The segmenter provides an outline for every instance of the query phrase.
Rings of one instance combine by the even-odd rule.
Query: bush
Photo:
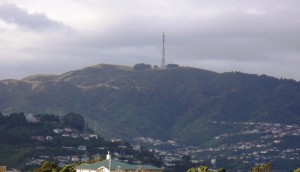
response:
[[[168,64],[167,63],[166,68],[178,68],[180,66],[177,64]]]
[[[152,69],[152,66],[149,64],[139,63],[141,64],[135,64],[133,67],[134,70],[148,70]]]

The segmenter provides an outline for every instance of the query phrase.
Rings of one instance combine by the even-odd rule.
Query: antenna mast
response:
[[[163,43],[162,54],[161,64],[161,67],[162,69],[165,68],[165,35],[163,31],[163,41],[162,39]]]

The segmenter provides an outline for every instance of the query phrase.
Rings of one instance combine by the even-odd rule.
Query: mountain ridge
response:
[[[97,131],[105,137],[118,137],[129,139],[140,136],[145,136],[168,139],[177,138],[181,143],[196,144],[201,144],[226,131],[235,129],[215,129],[214,126],[210,126],[209,121],[261,121],[279,123],[295,123],[300,122],[300,85],[297,81],[285,79],[278,79],[264,75],[247,74],[239,72],[218,73],[201,69],[186,67],[181,67],[162,69],[137,70],[132,67],[118,65],[101,64],[57,75],[39,75],[29,76],[21,80],[8,81],[4,80],[0,81],[0,108],[3,112],[14,111],[23,111],[33,113],[53,113],[57,114],[71,112],[79,113],[88,118],[90,123],[97,121],[99,126]]]

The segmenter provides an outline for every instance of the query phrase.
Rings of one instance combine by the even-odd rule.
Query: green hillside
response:
[[[113,153],[114,158],[118,158],[121,160],[126,160],[130,163],[134,163],[134,161],[140,161],[147,164],[160,165],[160,161],[151,153],[147,150],[143,148],[136,150],[129,143],[118,140],[106,140],[92,133],[91,129],[87,128],[87,132],[83,133],[85,124],[85,120],[80,114],[70,113],[61,117],[56,115],[42,114],[34,115],[29,118],[22,113],[12,113],[8,115],[2,115],[0,111],[0,164],[11,168],[15,168],[24,171],[31,171],[41,165],[45,161],[52,161],[62,166],[75,163],[88,162],[103,159],[107,153],[109,151]]]
[[[61,114],[68,112],[76,112],[84,115],[90,122],[97,121],[97,131],[105,137],[117,137],[129,140],[135,137],[142,136],[166,139],[177,138],[181,143],[196,144],[204,144],[219,135],[240,130],[240,126],[232,127],[227,127],[211,125],[211,121],[246,122],[266,122],[290,124],[296,124],[300,122],[300,83],[293,80],[278,79],[263,75],[244,74],[239,72],[219,73],[194,68],[184,67],[162,69],[135,69],[131,67],[102,64],[58,75],[43,75],[31,76],[21,80],[6,80],[0,81],[0,108],[2,112],[23,111],[33,113],[39,113],[43,112]]]

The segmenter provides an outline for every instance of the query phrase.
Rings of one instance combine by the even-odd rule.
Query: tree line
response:
[[[138,63],[140,64],[135,64],[133,67],[134,70],[147,70],[158,69],[160,68],[156,65],[155,64],[152,68],[152,65],[143,63]],[[177,64],[168,64],[164,67],[167,68],[176,68],[181,67]]]

